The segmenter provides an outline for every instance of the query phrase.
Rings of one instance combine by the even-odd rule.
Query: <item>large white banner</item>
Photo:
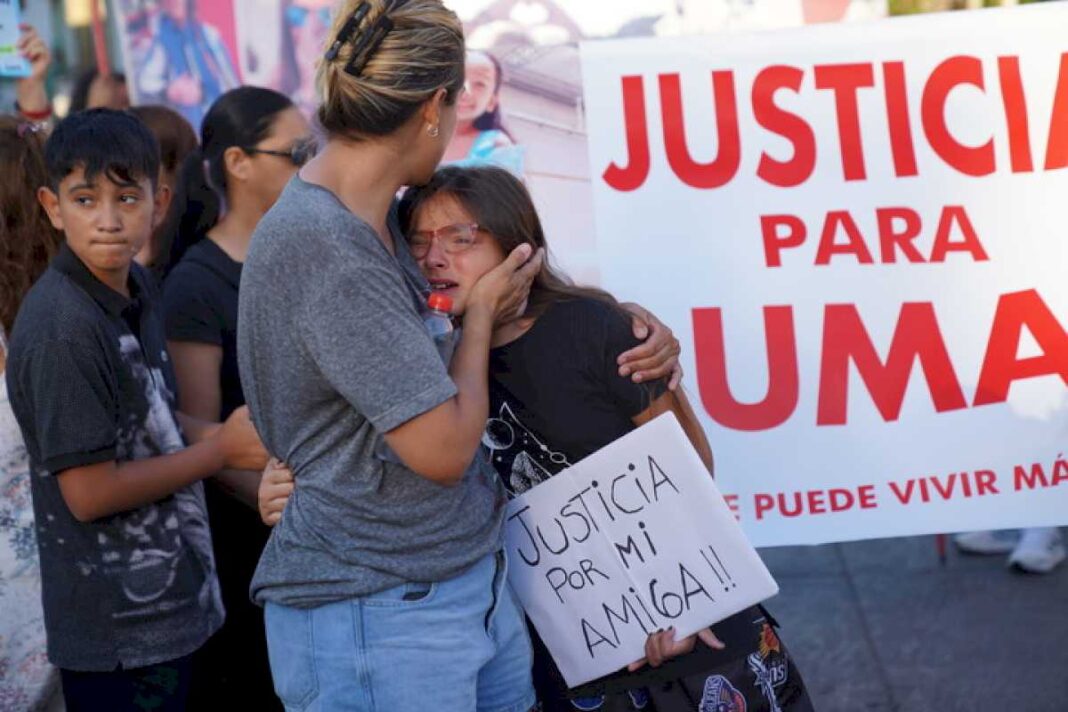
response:
[[[716,454],[717,478],[756,545],[811,543],[971,529],[1068,523],[1068,235],[1068,3],[1037,6],[934,15],[747,35],[597,42],[582,46],[600,265],[605,287],[649,307],[674,327],[683,342],[687,379]]]
[[[644,656],[644,645],[649,634],[673,626],[679,639],[777,594],[778,586],[743,533],[674,415],[664,414],[510,502],[506,527],[510,583],[571,688],[618,670]]]

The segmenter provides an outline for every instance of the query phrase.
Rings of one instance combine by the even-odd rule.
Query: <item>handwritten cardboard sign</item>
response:
[[[674,626],[679,637],[689,635],[775,594],[779,589],[739,526],[674,415],[661,416],[510,502],[506,527],[510,582],[570,687],[607,675],[642,657],[647,636],[658,629]]]

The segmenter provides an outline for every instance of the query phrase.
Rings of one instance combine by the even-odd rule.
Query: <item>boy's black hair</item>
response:
[[[91,180],[101,174],[117,185],[133,185],[145,177],[149,178],[154,190],[158,180],[160,164],[160,150],[155,136],[139,118],[125,111],[98,108],[72,114],[58,124],[45,145],[45,158],[51,187],[55,192],[64,178],[79,167],[84,169],[86,179]]]

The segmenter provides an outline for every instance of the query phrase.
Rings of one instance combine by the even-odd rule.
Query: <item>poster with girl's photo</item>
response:
[[[208,106],[224,92],[242,83],[241,73],[235,60],[237,40],[232,3],[212,0],[119,0],[116,4],[130,94],[133,104],[161,104],[176,110],[194,126],[198,128]]]
[[[315,70],[323,51],[332,22],[335,0],[233,0],[234,14],[239,28],[238,55],[245,83],[272,88],[290,97],[306,116],[311,117],[316,109]]]

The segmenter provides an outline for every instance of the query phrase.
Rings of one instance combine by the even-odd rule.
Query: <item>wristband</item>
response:
[[[45,109],[40,111],[28,111],[21,107],[16,100],[15,105],[16,112],[32,122],[41,122],[51,117],[53,112],[52,105],[49,103]]]

